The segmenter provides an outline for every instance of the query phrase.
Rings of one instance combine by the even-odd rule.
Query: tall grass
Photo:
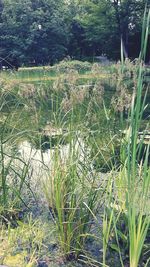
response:
[[[136,267],[138,266],[144,243],[150,223],[150,218],[148,213],[145,208],[148,204],[148,197],[150,192],[149,188],[150,184],[150,172],[148,164],[149,145],[146,150],[146,155],[142,162],[143,166],[141,164],[141,171],[139,174],[139,168],[137,160],[138,153],[140,149],[144,144],[144,140],[141,140],[138,145],[138,132],[140,128],[143,113],[145,105],[145,98],[142,103],[143,77],[143,60],[145,60],[147,42],[148,38],[150,19],[150,9],[147,14],[145,11],[143,22],[143,28],[141,52],[139,59],[138,79],[136,95],[133,95],[131,111],[130,136],[129,134],[128,147],[127,153],[128,153],[126,165],[127,171],[127,183],[128,185],[126,193],[126,204],[128,220],[129,234],[129,245],[130,267]]]
[[[144,145],[144,138],[139,141],[138,133],[140,129],[144,110],[145,106],[146,94],[143,101],[142,95],[144,90],[143,83],[144,76],[143,71],[143,63],[145,59],[146,49],[148,37],[149,30],[150,16],[150,9],[147,13],[147,8],[144,15],[143,24],[142,35],[141,48],[141,52],[139,58],[138,77],[136,90],[133,93],[131,106],[131,110],[129,113],[129,128],[127,136],[127,146],[124,146],[122,151],[124,156],[124,164],[123,168],[120,172],[124,175],[124,199],[125,207],[124,207],[126,214],[128,223],[129,243],[129,249],[130,267],[135,267],[139,266],[140,259],[144,244],[146,238],[150,223],[150,217],[147,209],[150,190],[150,172],[148,164],[149,148],[149,144],[145,151],[145,156],[140,160],[140,154]],[[124,64],[122,61],[122,71],[124,71]],[[122,58],[123,61],[123,55]]]
[[[12,109],[11,111],[11,107],[12,103],[9,97],[9,92],[5,92],[1,97],[1,104],[0,108],[1,112],[0,131],[0,219],[6,223],[11,223],[15,225],[18,217],[18,215],[23,206],[28,206],[27,199],[25,196],[26,192],[31,193],[30,182],[30,158],[26,161],[22,158],[19,152],[17,147],[19,142],[27,135],[27,131],[18,129],[20,122],[21,118],[16,119],[15,115],[20,103],[18,99]],[[11,97],[13,94],[11,91]],[[16,97],[15,93],[14,95],[15,99]],[[8,110],[6,114],[7,108]]]
[[[69,142],[68,147],[67,156],[62,157],[59,152],[59,149],[56,149],[54,156],[54,165],[52,169],[49,174],[48,179],[45,184],[44,189],[45,194],[46,194],[50,210],[54,221],[56,225],[59,243],[63,252],[65,257],[69,259],[76,258],[83,249],[86,238],[91,234],[89,232],[91,225],[92,216],[89,208],[94,212],[97,208],[97,200],[98,192],[94,186],[95,181],[96,177],[92,173],[90,167],[86,165],[91,163],[89,162],[86,154],[87,152],[83,144],[80,144],[79,135],[77,138],[70,133],[68,133],[72,135]]]
[[[106,253],[110,247],[119,253],[120,266],[126,266],[127,259],[126,259],[124,254],[128,252],[130,267],[137,267],[142,265],[147,267],[149,263],[149,259],[145,262],[141,262],[141,258],[146,238],[147,237],[150,224],[149,206],[150,184],[149,152],[149,143],[144,150],[144,134],[140,141],[138,133],[142,127],[143,115],[145,109],[147,92],[146,91],[143,99],[144,87],[144,62],[149,31],[150,17],[150,10],[146,9],[143,20],[141,47],[141,51],[136,68],[136,73],[137,79],[135,82],[135,87],[133,91],[131,104],[128,113],[128,121],[127,126],[128,128],[125,139],[121,141],[120,156],[121,164],[118,169],[113,171],[113,175],[111,179],[114,188],[107,187],[106,200],[104,204],[103,227],[102,235],[103,241],[103,266],[106,266],[108,258]],[[126,63],[123,58],[123,49],[121,49],[121,57],[122,61],[120,67],[120,77],[123,77],[127,67]],[[112,233],[116,240],[116,245],[111,243],[112,237]],[[123,114],[122,112],[121,120],[123,121]],[[119,86],[122,86],[118,80]],[[110,203],[108,200],[110,197]],[[127,82],[123,80],[124,83]]]

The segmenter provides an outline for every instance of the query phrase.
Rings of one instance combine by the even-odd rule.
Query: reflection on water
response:
[[[56,153],[58,153],[62,163],[67,161],[74,153],[80,162],[85,162],[89,156],[90,152],[90,150],[85,143],[82,138],[78,137],[76,139],[69,143],[64,145],[60,145],[56,147],[51,149],[47,149],[47,150],[43,152],[39,149],[35,149],[28,141],[24,141],[19,145],[18,149],[21,156],[25,162],[30,162],[30,167],[32,174],[32,180],[35,184],[39,184],[39,181],[45,180],[49,172],[53,169],[56,156]]]

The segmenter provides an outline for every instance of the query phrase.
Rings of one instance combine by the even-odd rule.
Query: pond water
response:
[[[35,148],[30,142],[26,140],[19,143],[17,149],[22,160],[27,163],[29,162],[30,184],[30,185],[33,191],[37,193],[42,200],[43,196],[43,185],[48,183],[49,176],[52,175],[52,171],[54,170],[57,159],[58,157],[61,164],[66,164],[69,162],[71,162],[71,158],[73,158],[79,162],[79,168],[80,170],[82,164],[87,165],[85,164],[89,164],[90,151],[90,149],[84,141],[81,132],[76,132],[73,139],[69,143],[62,145],[57,144],[57,145],[52,148],[49,148],[43,151],[40,149]],[[90,163],[91,166],[87,166],[92,170],[93,167],[92,164]]]
[[[76,153],[80,162],[85,162],[90,153],[90,150],[80,136],[80,135],[79,131],[76,136],[76,140],[72,140],[71,143],[70,143],[63,145],[58,145],[54,148],[48,149],[43,152],[41,149],[37,149],[33,147],[33,146],[29,141],[25,141],[21,142],[18,146],[18,150],[21,156],[25,161],[26,163],[30,158],[30,166],[33,170],[33,175],[34,179],[36,178],[43,177],[44,174],[45,176],[45,170],[47,170],[51,171],[53,168],[56,155],[56,153],[58,154],[62,163],[68,162],[67,161],[69,156],[71,155],[70,152],[73,146],[73,148],[72,153]]]

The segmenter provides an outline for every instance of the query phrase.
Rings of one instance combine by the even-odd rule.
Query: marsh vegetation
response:
[[[150,240],[149,236],[150,216],[149,212],[150,198],[150,158],[149,153],[150,136],[149,119],[150,111],[149,100],[150,94],[149,69],[143,64],[146,50],[150,12],[143,22],[143,39],[140,58],[132,63],[129,59],[124,60],[122,54],[122,61],[106,67],[96,63],[83,62],[66,60],[52,67],[23,68],[16,72],[9,71],[0,73],[0,243],[0,263],[11,267],[38,266],[89,266],[148,267],[150,263]]]

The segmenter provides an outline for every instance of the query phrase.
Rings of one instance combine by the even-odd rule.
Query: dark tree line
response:
[[[102,54],[106,54],[109,58],[116,59],[120,58],[120,42],[121,38],[124,48],[124,53],[126,57],[136,58],[140,50],[140,40],[143,15],[146,2],[149,8],[150,1],[142,0],[72,0],[68,1],[62,0],[4,0],[0,0],[0,65],[7,64],[10,66],[30,65],[49,64],[53,64],[68,55],[75,58],[83,59],[86,57],[91,57]],[[150,50],[148,50],[147,57],[148,61]]]

